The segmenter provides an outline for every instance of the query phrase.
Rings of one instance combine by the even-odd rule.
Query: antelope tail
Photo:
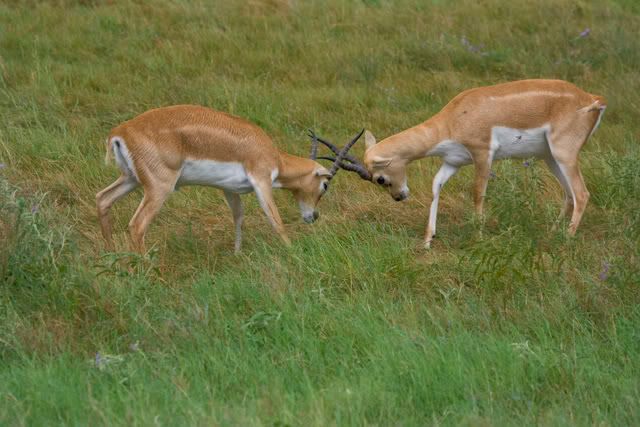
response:
[[[601,121],[602,117],[607,105],[605,98],[601,96],[593,95],[594,102],[588,106],[577,111],[580,112],[588,113],[592,112],[597,111],[597,117],[593,123],[590,134],[589,134],[588,138],[591,137],[598,127]]]
[[[586,113],[594,111],[600,111],[604,110],[607,106],[607,104],[605,98],[601,96],[594,95],[593,97],[594,99],[593,103],[589,105],[578,110],[580,112],[586,112]]]

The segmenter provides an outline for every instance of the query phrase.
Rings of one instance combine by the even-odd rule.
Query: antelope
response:
[[[110,209],[114,203],[139,186],[144,189],[144,196],[129,224],[132,249],[144,253],[144,238],[148,227],[171,192],[182,186],[191,185],[213,186],[222,189],[233,216],[235,228],[235,253],[241,250],[243,214],[240,194],[255,191],[261,207],[275,231],[286,245],[290,244],[272,194],[272,188],[288,189],[297,201],[303,220],[310,224],[319,218],[316,207],[323,194],[327,191],[329,182],[337,172],[339,162],[364,131],[360,132],[342,153],[338,153],[336,161],[329,170],[316,161],[318,143],[314,142],[309,159],[288,154],[277,149],[268,135],[259,127],[241,118],[200,106],[179,105],[150,110],[112,129],[106,141],[106,164],[113,158],[121,171],[119,178],[96,195],[96,204],[102,233],[108,250],[114,250]]]
[[[378,143],[371,132],[365,131],[366,150],[363,165],[350,155],[337,162],[345,169],[357,172],[362,178],[388,188],[390,195],[397,201],[406,200],[409,194],[405,167],[412,161],[431,156],[441,157],[443,162],[432,183],[433,195],[424,240],[425,247],[429,248],[436,233],[436,222],[440,192],[445,183],[463,166],[473,164],[475,169],[474,196],[475,211],[479,217],[483,217],[483,204],[493,161],[509,158],[542,158],[565,191],[565,196],[560,219],[573,207],[568,233],[574,235],[579,225],[589,197],[578,163],[579,151],[598,126],[607,105],[604,97],[590,94],[565,81],[540,79],[517,81],[467,90],[456,96],[437,114],[420,124],[388,137]]]

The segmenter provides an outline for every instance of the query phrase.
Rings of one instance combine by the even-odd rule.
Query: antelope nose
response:
[[[318,219],[319,215],[317,212],[318,211],[313,211],[313,213],[303,215],[303,219],[305,222],[309,224],[314,222]]]
[[[404,192],[392,197],[396,200],[394,201],[402,201],[408,198],[408,195]]]

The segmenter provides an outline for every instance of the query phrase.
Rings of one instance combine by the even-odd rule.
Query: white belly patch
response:
[[[523,130],[497,126],[492,128],[491,139],[491,148],[494,153],[494,160],[509,158],[514,158],[545,157],[549,155],[549,148],[547,140],[547,136],[551,128],[547,125],[543,127]]]
[[[547,136],[550,131],[550,126],[546,125],[542,127],[524,130],[497,126],[493,127],[491,133],[491,149],[493,153],[493,160],[498,160],[508,158],[526,158],[535,157],[542,158],[546,157],[550,154]],[[428,156],[434,156],[441,157],[445,163],[455,166],[462,166],[470,164],[474,161],[471,155],[464,145],[452,140],[443,140],[425,154]]]
[[[182,168],[181,173],[176,186],[191,185],[198,185],[211,186],[237,193],[246,193],[254,190],[248,178],[246,171],[241,163],[233,162],[222,162],[210,160],[186,160]]]

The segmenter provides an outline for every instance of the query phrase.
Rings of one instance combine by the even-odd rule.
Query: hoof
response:
[[[424,246],[425,249],[429,249],[431,248],[431,244],[433,240],[436,236],[435,233],[429,238],[425,239]]]

